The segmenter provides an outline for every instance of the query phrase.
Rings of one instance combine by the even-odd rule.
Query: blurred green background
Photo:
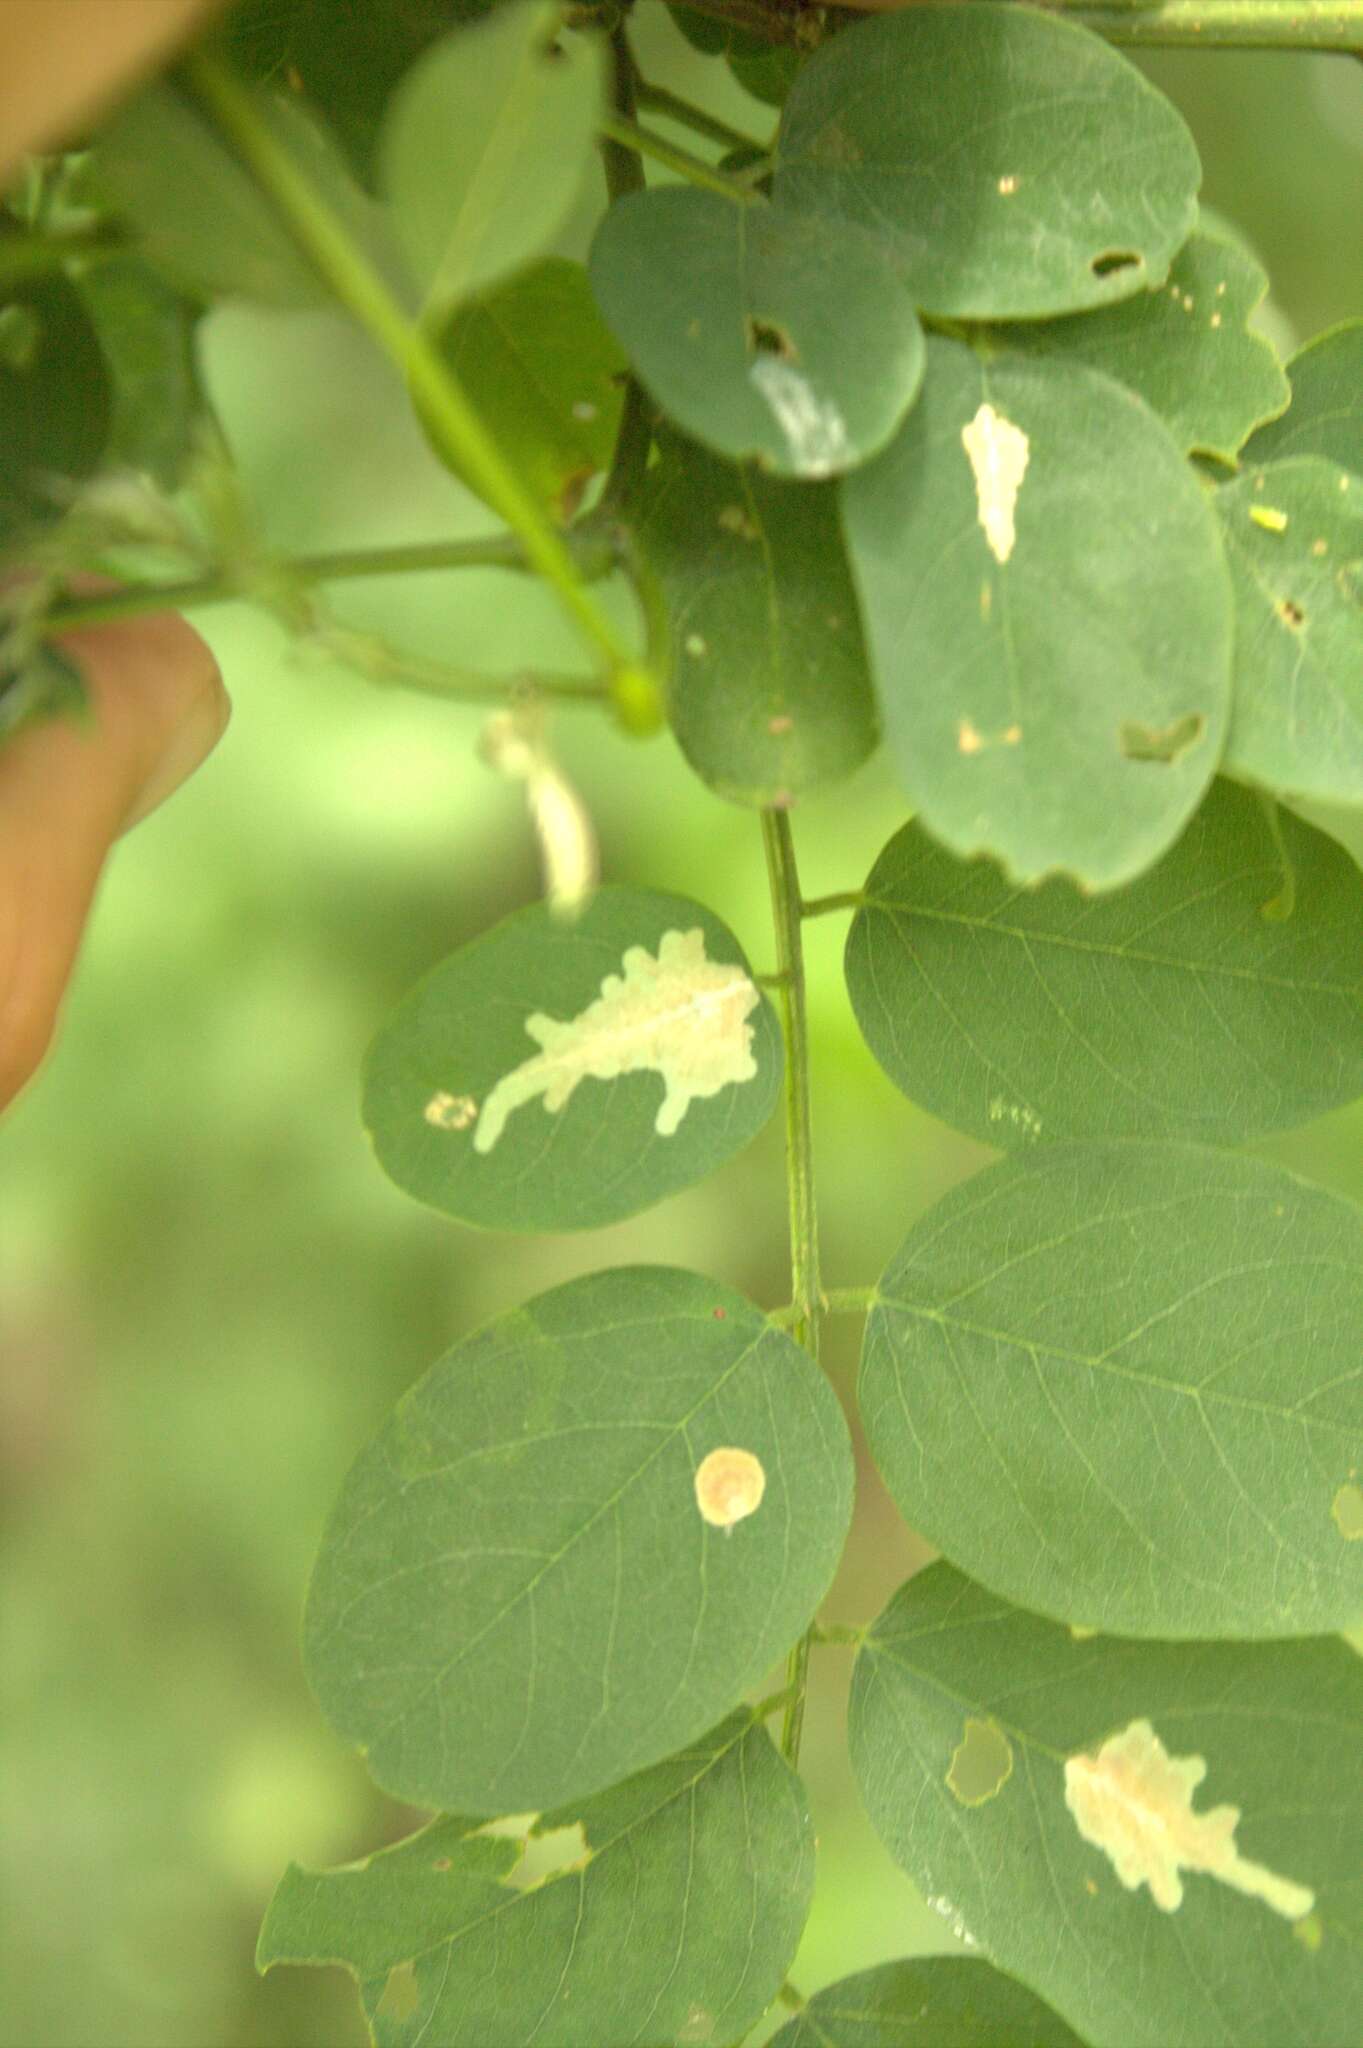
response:
[[[476,760],[477,715],[370,688],[337,668],[302,661],[271,623],[235,607],[200,615],[236,699],[235,723],[207,770],[121,848],[106,882],[55,1056],[0,1131],[0,1701],[0,2040],[14,2048],[340,2048],[364,2038],[349,1982],[338,1972],[253,1973],[254,1933],[284,1862],[345,1859],[405,1832],[416,1817],[380,1797],[313,1708],[298,1668],[298,1612],[320,1525],[349,1461],[404,1388],[477,1321],[543,1287],[611,1261],[664,1260],[711,1271],[769,1305],[786,1299],[785,1207],[779,1124],[714,1180],[615,1230],[556,1240],[480,1237],[419,1210],[379,1176],[357,1119],[357,1063],[385,1010],[430,963],[535,894],[537,867],[519,795]],[[235,308],[215,313],[204,333],[208,381],[270,542],[297,550],[485,531],[488,518],[432,462],[383,366],[340,320]],[[1340,59],[1192,55],[1146,66],[1187,112],[1205,157],[1208,199],[1250,233],[1274,273],[1277,332],[1288,343],[1363,308],[1363,65]],[[818,1164],[828,1284],[869,1281],[923,1207],[990,1156],[903,1103],[860,1047],[839,982],[842,917],[810,926]],[[642,747],[570,714],[554,734],[600,825],[606,875],[696,894],[729,919],[759,966],[772,955],[757,823],[695,785],[666,739]],[[821,1848],[819,1899],[794,1976],[807,1992],[846,1970],[952,1939],[870,1835],[842,1757],[846,1653],[819,1653],[804,1756]],[[575,659],[552,605],[519,582],[483,573],[348,588],[336,611],[435,655],[496,668]],[[856,885],[903,810],[876,763],[853,785],[799,811],[794,824],[808,894]],[[858,1519],[828,1616],[866,1619],[925,1553],[898,1520],[863,1457]],[[1266,1149],[1332,1187],[1363,1199],[1363,1112],[1349,1111]],[[767,117],[680,45],[655,6],[642,27],[656,75],[706,92],[749,127]],[[857,1326],[832,1326],[828,1366],[850,1404]]]

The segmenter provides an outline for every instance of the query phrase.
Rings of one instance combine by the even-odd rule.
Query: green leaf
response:
[[[1076,2035],[1028,1989],[980,1960],[941,1956],[889,1962],[842,1979],[812,1997],[802,2013],[775,2035],[770,2048],[1083,2048]]]
[[[1318,457],[1300,457],[1248,471],[1215,494],[1233,578],[1237,622],[1233,713],[1224,764],[1228,772],[1277,792],[1349,804],[1363,802],[1363,479]]]
[[[670,646],[669,714],[680,745],[697,773],[722,795],[751,805],[785,804],[851,772],[875,747],[879,732],[856,601],[847,567],[831,484],[783,485],[670,438],[635,507],[637,545],[662,587]]]
[[[761,1728],[740,1712],[684,1753],[581,1805],[540,1819],[529,1841],[472,1833],[473,1822],[444,1818],[397,1846],[344,1869],[317,1875],[292,1866],[275,1893],[261,1933],[257,1964],[343,1962],[359,1980],[365,2011],[379,2048],[522,2048],[582,2048],[582,2044],[635,2041],[725,2044],[741,2039],[775,1995],[796,1948],[813,1893],[814,1842],[804,1789]],[[564,1827],[579,1831],[562,1843],[572,1862],[539,1883],[517,1890],[515,1865],[537,1838]]]
[[[849,220],[872,231],[905,274],[918,306],[934,315],[978,320],[1041,317],[1103,305],[1164,281],[1172,259],[1195,225],[1200,166],[1193,141],[1177,111],[1112,47],[1073,24],[1028,9],[977,2],[970,5],[917,6],[864,23],[825,42],[803,69],[787,100],[779,141],[776,196],[797,210]]]
[[[94,326],[110,372],[113,417],[104,460],[148,473],[161,488],[173,491],[181,480],[193,446],[195,423],[204,410],[194,359],[195,308],[166,284],[151,266],[132,256],[95,262],[76,279],[79,296]]]
[[[755,460],[781,476],[820,478],[843,472],[884,446],[917,394],[923,375],[924,343],[911,298],[874,239],[851,228],[755,200],[746,206],[692,187],[670,186],[634,195],[610,208],[599,227],[590,256],[590,279],[603,313],[659,404],[686,431],[722,455]]]
[[[573,508],[589,478],[609,465],[622,407],[625,360],[597,313],[584,268],[560,258],[547,258],[512,280],[460,306],[434,340],[502,454],[541,503],[563,518]],[[448,463],[443,444],[435,450]],[[473,480],[457,471],[473,489]]]
[[[1007,1605],[942,1564],[902,1588],[873,1627],[856,1664],[850,1718],[851,1755],[868,1810],[887,1847],[949,1920],[1044,1997],[1097,2048],[1307,2048],[1354,2039],[1363,2002],[1363,1910],[1357,1845],[1363,1832],[1363,1661],[1337,1640],[1258,1645],[1087,1640]],[[1131,1858],[1120,1878],[1110,1853],[1081,1833],[1075,1809],[1096,1821],[1094,1791],[1116,1777],[1122,1754],[1149,1761],[1124,1786]],[[1203,1860],[1170,1870],[1170,1837]],[[1177,1764],[1160,1783],[1154,1742]],[[1110,1833],[1115,1800],[1097,1834]],[[1125,1733],[1116,1755],[1103,1747]]]
[[[97,469],[109,437],[112,405],[109,376],[96,333],[76,290],[66,278],[50,274],[12,287],[0,298],[0,541],[59,517],[72,485]]]
[[[1163,427],[1137,397],[1079,363],[981,355],[956,341],[932,338],[923,395],[890,449],[842,484],[845,526],[887,732],[904,788],[926,827],[960,856],[989,851],[1023,884],[1060,871],[1095,889],[1116,886],[1143,872],[1175,838],[1207,788],[1221,748],[1229,707],[1231,603],[1215,518],[1196,479]]]
[[[710,912],[684,898],[631,888],[598,889],[578,919],[567,924],[540,904],[518,912],[440,964],[400,1005],[371,1048],[365,1077],[364,1116],[380,1162],[400,1187],[446,1213],[487,1228],[572,1231],[620,1219],[705,1176],[749,1141],[773,1113],[780,1090],[783,1051],[774,1011],[755,986],[737,940]]]
[[[1312,340],[1287,365],[1292,398],[1288,411],[1262,428],[1244,452],[1251,464],[1312,455],[1323,457],[1363,476],[1363,319],[1341,324]]]
[[[845,977],[860,1027],[881,1066],[906,1094],[955,1126],[1005,1149],[1061,1138],[1183,1136],[1228,1143],[1308,1119],[1363,1094],[1363,874],[1336,842],[1252,793],[1218,779],[1181,839],[1153,870],[1125,889],[1096,899],[1057,879],[1030,893],[1013,889],[991,863],[960,864],[912,824],[892,838],[872,870],[848,940]]]
[[[1167,283],[1106,309],[1053,322],[1017,323],[997,337],[1009,349],[1086,363],[1138,393],[1169,428],[1183,451],[1207,454],[1229,464],[1254,428],[1284,410],[1290,394],[1287,379],[1270,342],[1247,325],[1268,290],[1267,274],[1251,256],[1219,234],[1197,232],[1176,256]]]
[[[139,232],[141,250],[178,288],[199,299],[239,295],[289,309],[331,304],[328,290],[250,173],[192,101],[166,83],[154,83],[120,106],[96,139],[92,176],[98,190]],[[356,241],[371,251],[390,274],[396,269],[380,210],[352,182],[328,136],[298,103],[264,91],[252,95],[257,117]]]
[[[438,322],[458,300],[509,276],[544,252],[577,201],[584,177],[593,163],[595,130],[603,99],[602,46],[595,37],[559,33],[562,9],[553,3],[512,6],[443,39],[413,66],[394,97],[380,139],[381,177],[394,205],[395,224],[426,296],[427,317]]]
[[[727,54],[729,66],[739,85],[751,96],[766,105],[779,108],[783,105],[805,61],[803,54],[792,46],[761,43],[754,49],[744,48],[732,42]]]
[[[1079,1625],[1143,1635],[1271,1637],[1347,1627],[1363,1617],[1363,1545],[1348,1540],[1345,1514],[1363,1446],[1363,1370],[1357,1358],[1363,1312],[1363,1212],[1267,1163],[1200,1147],[1120,1142],[1056,1146],[985,1171],[946,1197],[913,1229],[881,1279],[867,1327],[859,1396],[872,1453],[902,1513],[957,1564],[1009,1598]]]
[[[806,1354],[737,1292],[672,1267],[605,1270],[542,1295],[460,1343],[411,1390],[351,1472],[327,1528],[308,1598],[303,1652],[322,1708],[387,1791],[418,1805],[484,1813],[542,1809],[592,1792],[694,1740],[758,1681],[807,1625],[833,1577],[849,1523],[853,1481],[850,1443],[836,1396]]]

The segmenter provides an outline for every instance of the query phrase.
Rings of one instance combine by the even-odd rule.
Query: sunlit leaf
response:
[[[1274,791],[1344,803],[1363,802],[1363,479],[1319,457],[1307,456],[1253,468],[1215,494],[1234,583],[1236,622],[1234,703],[1225,759],[1227,771]]]
[[[258,1950],[258,1964],[340,1962],[353,1971],[378,2048],[522,2048],[565,2048],[635,2039],[717,2045],[741,2039],[775,1995],[798,1943],[814,1885],[814,1844],[805,1791],[760,1727],[738,1713],[691,1749],[580,1805],[541,1817],[530,1844],[563,1828],[568,1865],[526,1889],[515,1888],[520,1841],[475,1833],[471,1822],[445,1818],[364,1863],[320,1875],[291,1867],[269,1907]]]
[[[59,516],[73,483],[89,475],[98,465],[109,439],[113,402],[108,371],[94,328],[75,288],[64,277],[52,275],[16,284],[0,295],[0,540]]]
[[[980,1960],[956,1957],[918,1957],[890,1962],[842,1979],[811,1997],[805,2009],[773,2038],[772,2048],[1083,2048],[1071,2030],[1028,1989]]]
[[[1346,1627],[1363,1619],[1363,1551],[1339,1521],[1363,1451],[1363,1372],[1357,1338],[1363,1319],[1363,1211],[1257,1159],[1188,1145],[1124,1142],[1059,1145],[985,1171],[951,1193],[915,1226],[879,1281],[866,1332],[859,1400],[874,1458],[902,1513],[953,1561],[1002,1594],[1071,1623],[1142,1635],[1269,1637]]]
[[[1094,888],[1114,887],[1143,872],[1173,840],[1205,792],[1222,744],[1229,709],[1231,600],[1214,514],[1168,432],[1136,396],[1077,362],[979,354],[957,341],[932,338],[923,394],[890,448],[842,482],[845,527],[887,733],[904,788],[926,828],[958,854],[993,853],[1020,883],[1061,871]]]
[[[482,295],[464,302],[434,338],[505,459],[541,501],[560,516],[571,511],[589,479],[609,464],[622,406],[626,360],[598,315],[583,268],[552,256]],[[435,452],[450,460],[442,442]]]
[[[382,182],[393,203],[396,226],[426,297],[428,316],[441,319],[458,299],[506,278],[543,252],[577,200],[584,176],[594,165],[593,140],[602,102],[601,44],[592,36],[560,33],[562,8],[537,2],[498,10],[488,20],[450,34],[418,61],[394,95],[379,142]]]
[[[779,1027],[733,936],[710,912],[685,899],[631,888],[597,890],[580,917],[566,924],[540,904],[517,913],[441,963],[401,1004],[372,1047],[366,1073],[363,1115],[382,1166],[402,1188],[447,1213],[487,1228],[577,1230],[624,1217],[705,1176],[755,1135],[775,1108],[783,1066]]]
[[[850,1444],[836,1396],[806,1354],[734,1290],[674,1268],[608,1270],[545,1293],[463,1341],[412,1389],[349,1475],[321,1546],[305,1621],[305,1664],[322,1706],[386,1790],[419,1805],[485,1813],[540,1809],[590,1793],[694,1740],[761,1678],[807,1624],[834,1574],[853,1498]]]
[[[1160,282],[1195,223],[1200,168],[1195,146],[1178,112],[1110,45],[1070,23],[1032,10],[977,1],[973,5],[916,6],[863,23],[826,41],[798,76],[785,106],[778,148],[777,199],[802,211],[843,218],[870,230],[899,264],[920,307],[936,315],[983,319],[1040,317],[1102,305]]]
[[[874,239],[855,229],[756,200],[746,206],[692,187],[671,186],[635,195],[611,207],[597,232],[589,261],[592,284],[603,313],[660,405],[680,426],[722,455],[753,458],[778,474],[814,479],[842,472],[884,446],[915,397],[923,375],[924,341],[909,294]]]
[[[1251,464],[1314,455],[1333,461],[1363,477],[1363,319],[1339,324],[1306,345],[1287,365],[1292,398],[1289,410],[1257,433],[1244,453]]]
[[[1182,837],[1157,866],[1126,889],[1094,898],[1057,879],[1030,893],[1012,888],[992,862],[960,863],[912,824],[892,838],[873,868],[847,944],[846,979],[858,1022],[877,1059],[904,1093],[963,1130],[1007,1149],[1060,1138],[1174,1135],[1230,1142],[1313,1117],[1363,1094],[1363,875],[1339,845],[1286,812],[1276,816],[1260,796],[1218,779]]]
[[[1306,2048],[1353,2039],[1363,2001],[1363,1909],[1357,1847],[1363,1827],[1363,1661],[1336,1639],[1260,1645],[1088,1640],[1012,1607],[940,1564],[903,1588],[872,1628],[855,1668],[850,1733],[853,1762],[870,1815],[891,1852],[950,1922],[1049,2001],[1096,2048]],[[1173,1768],[1135,1768],[1122,1786],[1113,1754],[1154,1757],[1157,1742]],[[1119,1819],[1130,1856],[1120,1877],[1109,1849],[1080,1832],[1079,1815],[1116,1850]],[[970,1751],[986,1747],[1003,1762],[967,1779]],[[1106,1785],[1127,1795],[1104,1806],[1092,1796]]]
[[[1167,282],[1106,309],[1062,320],[1013,324],[998,337],[1010,349],[1084,362],[1136,391],[1165,422],[1184,451],[1207,453],[1229,463],[1255,427],[1285,408],[1289,394],[1287,379],[1270,342],[1247,324],[1268,290],[1267,274],[1247,253],[1218,234],[1194,233],[1174,260]]]
[[[786,803],[850,772],[876,744],[878,728],[856,600],[848,573],[832,486],[780,484],[672,438],[647,480],[635,515],[639,547],[662,587],[670,649],[669,712],[678,740],[697,773],[724,796],[751,804]]]

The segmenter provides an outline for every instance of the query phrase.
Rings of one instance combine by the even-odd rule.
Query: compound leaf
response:
[[[687,899],[636,889],[604,888],[570,924],[538,904],[515,914],[438,965],[405,999],[374,1042],[366,1067],[363,1114],[381,1164],[400,1187],[446,1213],[487,1228],[573,1231],[620,1219],[707,1175],[753,1137],[775,1109],[783,1067],[779,1027],[733,936],[711,913]]]
[[[608,467],[622,408],[625,359],[598,315],[583,267],[552,256],[485,293],[463,302],[433,339],[506,459],[541,502],[561,518],[571,512],[591,476]],[[443,444],[435,448],[442,461],[450,461]],[[472,489],[474,480],[458,471]]]
[[[1224,764],[1228,772],[1280,793],[1349,805],[1363,801],[1363,479],[1319,457],[1306,455],[1252,469],[1215,493],[1233,579],[1236,615],[1234,704]]]
[[[861,1032],[887,1073],[907,1095],[957,1127],[1006,1149],[1062,1138],[1175,1136],[1229,1143],[1311,1118],[1363,1094],[1363,874],[1336,842],[1251,792],[1219,779],[1179,841],[1155,868],[1123,890],[1094,898],[1057,879],[1030,893],[1012,888],[991,862],[959,863],[913,824],[898,832],[876,861],[848,939],[844,970]]]
[[[1363,1437],[1363,1372],[1356,1340],[1363,1313],[1363,1212],[1265,1162],[1190,1145],[1120,1142],[1058,1145],[990,1169],[947,1196],[911,1232],[879,1283],[865,1338],[859,1400],[873,1454],[901,1513],[965,1570],[1008,1597],[1077,1625],[1162,1637],[1272,1637],[1343,1628],[1363,1619],[1363,1544],[1349,1540]]]
[[[772,2048],[1083,2048],[1076,2035],[1028,1989],[984,1962],[970,1958],[935,1956],[894,1961],[848,1976],[812,1996],[804,2010],[773,2038]]]
[[[607,1270],[543,1294],[459,1344],[412,1389],[350,1473],[328,1526],[308,1597],[304,1660],[321,1705],[386,1790],[417,1805],[482,1813],[543,1809],[590,1793],[694,1740],[762,1676],[810,1621],[838,1562],[852,1507],[852,1462],[846,1426],[833,1391],[806,1354],[735,1291],[675,1268]]]
[[[671,439],[646,482],[635,512],[637,544],[661,587],[670,649],[669,712],[679,743],[697,773],[721,795],[754,805],[785,804],[851,772],[877,744],[878,724],[855,595],[849,576],[831,484],[791,487]]]
[[[1304,2048],[1353,2038],[1363,2000],[1363,1909],[1356,1850],[1363,1824],[1363,1662],[1339,1640],[1255,1645],[1090,1639],[1018,1610],[938,1563],[901,1589],[872,1628],[857,1661],[849,1722],[853,1764],[872,1820],[892,1854],[959,1930],[1048,2000],[1096,2048]]]
[[[695,188],[666,187],[629,197],[609,209],[598,230],[590,257],[591,281],[603,313],[655,398],[674,421],[707,446],[734,459],[750,457],[779,475],[818,479],[844,471],[884,446],[915,397],[923,375],[924,343],[912,302],[892,264],[872,238],[849,226],[755,200],[746,206]]]
[[[580,2048],[582,2043],[633,2040],[720,2044],[741,2039],[775,1995],[797,1946],[813,1892],[814,1844],[805,1791],[762,1729],[740,1712],[693,1747],[585,1803],[541,1818],[530,1840],[562,1828],[579,1829],[570,1866],[523,1890],[513,1882],[522,1843],[472,1832],[475,1823],[445,1818],[364,1863],[323,1874],[290,1867],[269,1908],[259,1944],[258,1964],[341,1962],[354,1973],[378,2048],[413,2048],[433,2041],[449,2048]]]
[[[1340,324],[1307,344],[1287,365],[1292,400],[1287,411],[1259,430],[1244,452],[1247,461],[1257,464],[1295,457],[1320,456],[1363,476],[1363,319]]]
[[[1137,392],[1165,423],[1185,452],[1208,454],[1229,464],[1253,430],[1288,405],[1289,383],[1270,342],[1247,324],[1269,288],[1266,273],[1252,256],[1219,234],[1195,232],[1176,257],[1166,283],[1100,311],[1057,321],[1018,323],[1001,331],[999,338],[1009,349],[1084,362]]]
[[[1194,143],[1177,111],[1113,48],[1073,24],[1027,9],[975,1],[973,5],[917,5],[860,25],[827,41],[801,70],[786,102],[777,151],[776,199],[798,210],[848,220],[873,232],[900,267],[920,308],[937,316],[980,319],[1042,318],[1105,304],[1160,283],[1195,224],[1200,167]]]
[[[602,48],[596,37],[560,33],[562,10],[554,4],[506,6],[478,24],[453,31],[418,60],[393,95],[378,145],[382,182],[393,203],[396,227],[426,298],[427,317],[439,321],[459,299],[511,275],[543,252],[574,206],[588,168],[603,97]]]
[[[843,516],[888,738],[905,788],[925,827],[960,856],[991,852],[1023,884],[1060,871],[1093,888],[1115,887],[1144,871],[1174,839],[1204,794],[1221,749],[1229,709],[1232,604],[1215,519],[1187,462],[1142,401],[1095,371],[1068,361],[980,355],[958,341],[932,338],[923,396],[886,453],[842,482]]]

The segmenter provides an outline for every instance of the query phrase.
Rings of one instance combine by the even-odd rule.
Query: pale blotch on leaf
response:
[[[1202,741],[1207,728],[1204,714],[1193,712],[1182,716],[1163,727],[1152,727],[1139,722],[1125,721],[1119,726],[1119,743],[1123,757],[1132,761],[1176,765]]]
[[[970,1717],[966,1721],[962,1739],[953,1753],[946,1777],[948,1787],[959,1802],[970,1807],[982,1805],[999,1793],[1011,1775],[1013,1768],[1013,1751],[1007,1738],[993,1721]]]
[[[623,976],[607,975],[601,983],[601,995],[576,1017],[563,1022],[537,1012],[526,1018],[525,1032],[544,1049],[501,1078],[485,1100],[474,1137],[476,1152],[491,1152],[513,1111],[540,1096],[548,1113],[561,1111],[583,1079],[611,1081],[632,1073],[653,1071],[664,1079],[664,1096],[653,1125],[660,1137],[674,1135],[693,1100],[712,1097],[727,1086],[752,1080],[757,1072],[748,1017],[760,1002],[759,991],[739,966],[707,961],[703,931],[664,933],[655,959],[643,946],[628,948],[623,957]]]
[[[710,1452],[702,1461],[694,1474],[694,1488],[698,1509],[704,1521],[727,1532],[739,1521],[751,1515],[759,1507],[765,1491],[766,1475],[762,1463],[750,1450],[734,1447],[720,1447]]]
[[[1351,1480],[1341,1485],[1334,1497],[1331,1510],[1332,1517],[1342,1538],[1347,1542],[1363,1541],[1363,1488]]]
[[[439,1090],[428,1101],[423,1111],[424,1120],[435,1129],[458,1132],[467,1129],[476,1119],[479,1108],[474,1098],[468,1095],[456,1096]]]
[[[1249,508],[1249,516],[1252,522],[1263,530],[1280,535],[1287,530],[1289,522],[1288,514],[1281,509],[1265,505],[1252,504]]]
[[[1042,1132],[1042,1121],[1030,1107],[1009,1101],[1001,1095],[989,1099],[988,1114],[992,1124],[1009,1123],[1025,1140],[1034,1141],[1040,1137]]]
[[[404,1961],[390,1970],[376,2010],[378,2016],[398,2022],[406,2021],[414,2015],[420,2004],[420,1993],[413,1961]]]
[[[1007,563],[1015,546],[1015,506],[1029,461],[1030,447],[1028,435],[984,402],[960,435],[973,472],[978,504],[978,518],[991,551],[999,563]]]
[[[765,352],[758,354],[749,367],[750,380],[771,411],[786,442],[792,467],[799,476],[812,479],[823,478],[848,465],[851,449],[843,415],[833,400],[819,396],[806,376],[779,355]]]
[[[714,2035],[715,2017],[709,2010],[698,2004],[693,2003],[675,2037],[678,2048],[700,2048],[711,2041]]]
[[[1148,1720],[1138,1719],[1092,1754],[1082,1753],[1065,1762],[1065,1801],[1082,1837],[1106,1854],[1124,1888],[1134,1891],[1145,1883],[1161,1911],[1175,1912],[1183,1901],[1182,1871],[1203,1872],[1295,1922],[1311,1911],[1314,1891],[1241,1856],[1233,1837],[1241,1817],[1239,1808],[1223,1804],[1200,1814],[1193,1811],[1193,1794],[1206,1775],[1207,1763],[1199,1756],[1171,1758]]]

